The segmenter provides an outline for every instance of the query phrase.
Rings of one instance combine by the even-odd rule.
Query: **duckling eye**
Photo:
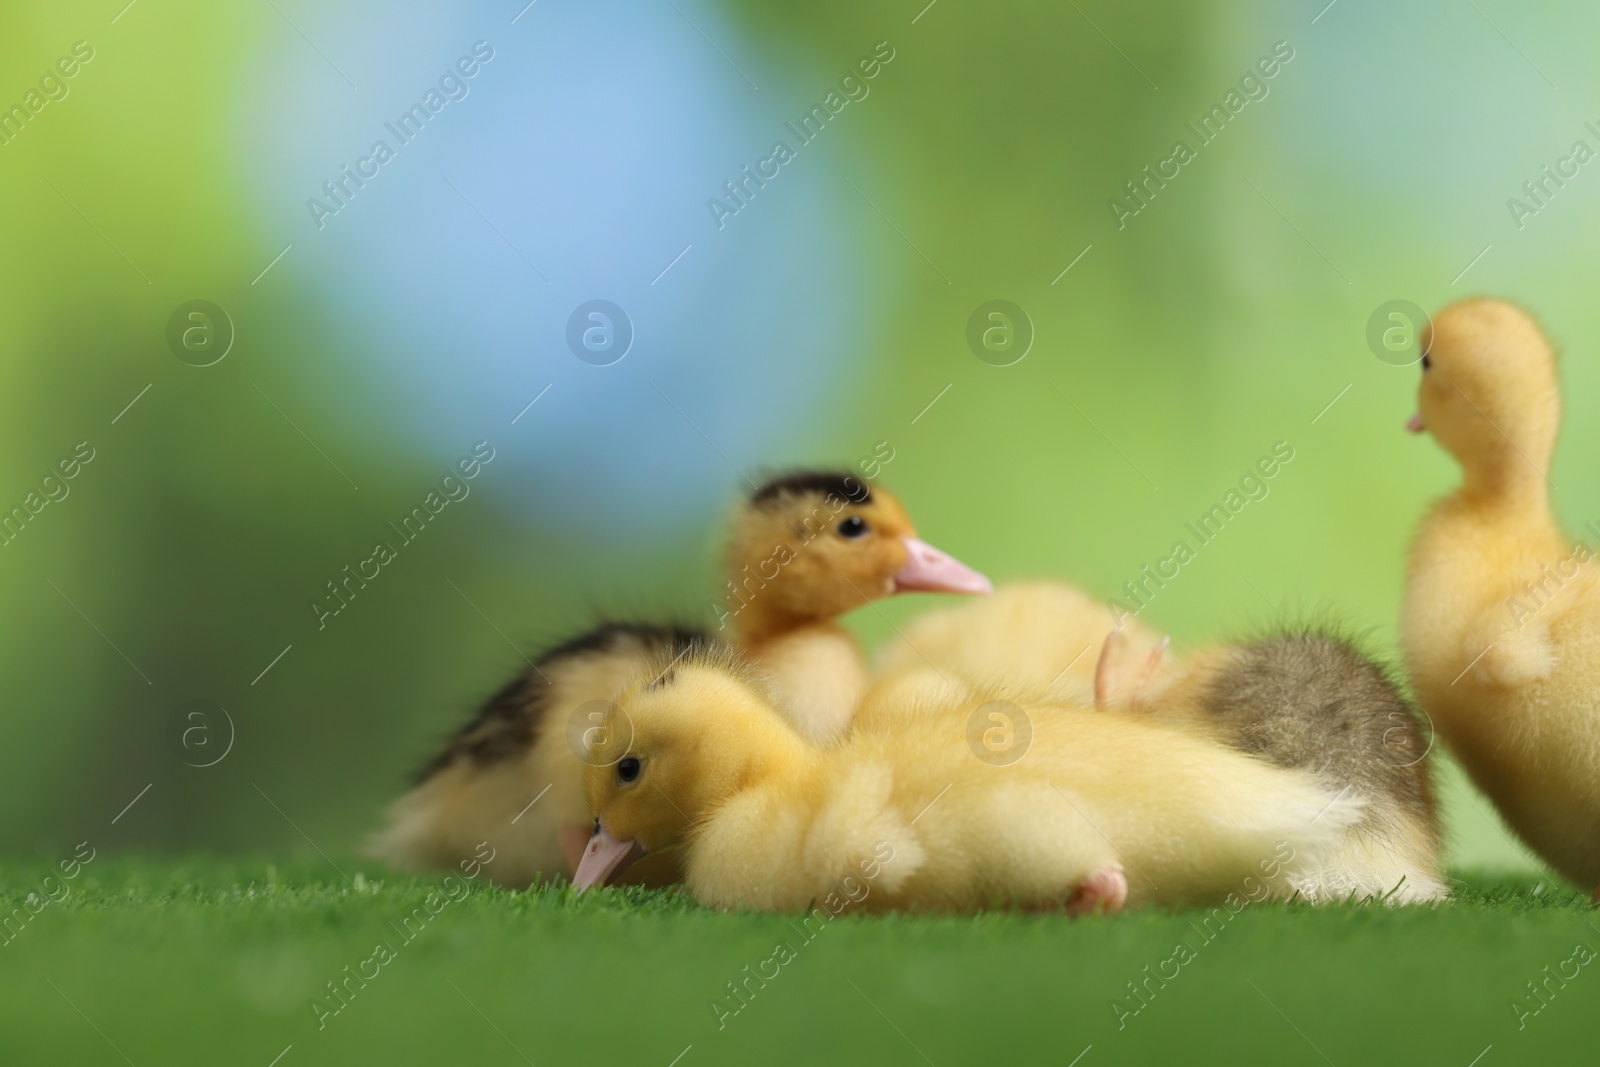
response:
[[[626,757],[617,763],[617,776],[620,783],[631,783],[638,778],[641,768],[641,761],[635,757]]]
[[[1422,356],[1421,363],[1423,372],[1427,372],[1431,367],[1431,357],[1426,353]]]
[[[854,539],[864,536],[869,530],[868,524],[858,516],[850,516],[840,522],[837,528],[839,535],[848,539]]]

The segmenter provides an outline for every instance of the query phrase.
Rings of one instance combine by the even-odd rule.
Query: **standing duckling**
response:
[[[1432,506],[1417,530],[1409,560],[1401,627],[1405,659],[1419,702],[1479,787],[1489,795],[1511,826],[1560,873],[1591,891],[1600,885],[1600,589],[1590,548],[1563,535],[1550,512],[1548,475],[1560,421],[1559,390],[1552,348],[1528,314],[1508,302],[1479,299],[1455,304],[1438,313],[1424,337],[1419,412],[1407,428],[1430,432],[1463,468],[1462,486]]]
[[[719,641],[717,636],[687,626],[609,622],[549,650],[496,694],[420,773],[413,788],[395,802],[371,850],[400,869],[421,870],[451,866],[486,839],[499,850],[492,876],[504,885],[519,886],[573,870],[593,823],[580,786],[586,740],[622,688],[654,660],[670,660]],[[772,479],[743,502],[734,519],[727,559],[730,576],[722,625],[770,676],[779,704],[799,732],[813,741],[827,741],[846,731],[867,683],[861,652],[835,618],[872,600],[902,591],[988,592],[984,577],[917,538],[904,509],[890,493],[849,474],[805,472]]]
[[[697,651],[628,688],[595,739],[585,774],[588,800],[598,819],[574,881],[581,889],[603,883],[641,855],[683,846],[686,886],[702,903],[795,912],[866,877],[867,893],[853,898],[864,911],[912,908],[959,911],[1012,906],[1045,909],[1215,902],[1229,895],[1326,898],[1314,874],[1362,811],[1361,801],[1341,797],[1302,772],[1280,769],[1192,734],[1074,705],[1010,705],[1031,719],[1031,744],[1021,758],[1001,765],[981,758],[968,740],[969,724],[989,701],[981,692],[937,700],[857,726],[842,742],[824,749],[807,742],[773,706],[754,677],[724,650]]]

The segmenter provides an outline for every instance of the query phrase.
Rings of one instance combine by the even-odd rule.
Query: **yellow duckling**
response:
[[[1035,581],[1002,585],[993,595],[969,604],[924,613],[877,655],[873,673],[874,684],[891,683],[899,676],[932,667],[948,677],[985,688],[1015,687],[1024,693],[1051,690],[1064,699],[1083,700],[1095,693],[1096,681],[1103,699],[1116,678],[1134,680],[1150,677],[1168,642],[1138,621],[1115,614],[1108,603],[1063,582]],[[1108,643],[1108,632],[1119,635]]]
[[[1391,904],[1440,899],[1447,894],[1441,862],[1442,834],[1427,757],[1433,738],[1422,729],[1414,710],[1376,664],[1337,636],[1307,630],[1202,650],[1187,661],[1166,654],[1168,642],[1133,619],[1115,616],[1108,604],[1064,583],[1036,582],[1001,586],[991,598],[926,614],[881,655],[862,718],[968,684],[1019,700],[1018,694],[1135,713],[1150,723],[1186,730],[1284,767],[1308,772],[1336,790],[1366,801],[1366,816],[1348,832],[1323,881],[1330,887],[1342,880],[1358,897],[1375,884]],[[941,677],[929,678],[929,664]]]
[[[581,889],[603,883],[640,856],[683,845],[686,886],[699,900],[716,906],[798,911],[865,878],[870,890],[856,902],[864,910],[915,908],[960,911],[999,907],[1086,910],[1152,903],[1172,905],[1221,901],[1231,894],[1325,899],[1322,865],[1363,810],[1360,800],[1342,798],[1304,773],[1275,767],[1191,734],[1084,707],[996,702],[933,677],[918,696],[901,709],[880,709],[833,746],[811,744],[776,710],[754,676],[725,651],[698,650],[626,690],[594,739],[584,779],[596,826],[574,881]],[[991,760],[972,735],[999,706],[1031,739],[1018,759]]]
[[[412,789],[396,801],[371,851],[404,870],[450,867],[487,839],[499,850],[491,877],[516,887],[573,870],[593,822],[580,788],[585,737],[599,725],[610,702],[639,671],[658,658],[670,661],[721,636],[683,626],[609,622],[553,648],[496,694],[423,770]],[[867,682],[861,652],[835,617],[879,597],[910,590],[987,592],[987,579],[917,538],[908,514],[891,493],[848,474],[804,472],[770,480],[742,503],[735,516],[728,552],[728,604],[721,625],[771,676],[779,704],[802,735],[822,742],[846,731]],[[665,864],[646,880],[672,880]]]
[[[1462,465],[1462,486],[1435,504],[1420,524],[1411,549],[1401,623],[1404,656],[1419,702],[1475,781],[1494,801],[1510,825],[1557,871],[1588,889],[1600,885],[1600,588],[1589,547],[1562,534],[1550,511],[1548,475],[1560,421],[1559,390],[1552,348],[1528,314],[1503,300],[1470,300],[1443,309],[1424,336],[1419,412],[1407,426],[1420,433],[1424,428]]]
[[[737,516],[730,545],[727,597],[737,645],[771,676],[780,704],[803,735],[821,742],[843,735],[867,687],[866,665],[855,639],[835,620],[864,603],[900,592],[917,591],[986,594],[993,590],[988,579],[916,537],[914,528],[902,505],[886,489],[870,488],[852,475],[805,473],[775,479],[758,490]],[[828,500],[846,502],[842,511],[830,512]]]

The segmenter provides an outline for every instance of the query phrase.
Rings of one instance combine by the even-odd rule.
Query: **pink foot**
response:
[[[1112,660],[1122,641],[1122,631],[1118,628],[1109,632],[1103,644],[1096,666],[1094,685],[1095,702],[1097,707],[1105,707],[1111,704],[1112,674]]]
[[[1169,646],[1171,641],[1170,635],[1163,637],[1162,641],[1149,655],[1142,673],[1136,685],[1134,696],[1135,702],[1158,668],[1165,652]]]
[[[1116,684],[1114,660],[1121,654],[1125,641],[1120,628],[1110,632],[1105,639],[1096,668],[1095,679],[1095,702],[1097,707],[1110,707],[1121,697],[1126,706],[1132,707],[1138,704],[1145,688],[1155,674],[1170,643],[1170,636],[1165,638],[1147,656],[1143,666],[1125,693],[1115,693]]]
[[[1128,891],[1127,881],[1120,865],[1110,864],[1093,873],[1075,890],[1065,905],[1066,912],[1074,917],[1099,913],[1112,914],[1119,912],[1125,904]]]

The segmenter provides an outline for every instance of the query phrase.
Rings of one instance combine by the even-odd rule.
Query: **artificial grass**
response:
[[[629,889],[576,897],[566,885],[515,893],[475,883],[442,908],[441,878],[398,878],[341,858],[339,866],[99,857],[0,948],[0,1064],[272,1064],[425,1064],[620,1063],[686,1067],[726,1063],[1023,1063],[1430,1064],[1493,1067],[1593,1055],[1600,968],[1572,961],[1577,945],[1600,949],[1600,923],[1584,896],[1537,878],[1465,874],[1450,902],[1431,908],[1257,904],[1200,931],[1205,913],[1149,911],[1081,920],[998,912],[971,918],[848,915],[802,931],[796,917],[715,912],[671,892]],[[55,869],[43,863],[0,864],[0,900],[7,915]],[[338,1006],[325,987],[371,960],[380,942],[394,953],[321,1025],[312,1001]],[[766,962],[764,986],[751,978],[742,1007],[727,990]],[[434,892],[437,915],[399,927]],[[1149,979],[1143,1005],[1126,989],[1164,968],[1170,980]],[[1193,958],[1163,965],[1183,942]],[[1545,982],[1542,1003],[1527,992],[1528,981]]]

